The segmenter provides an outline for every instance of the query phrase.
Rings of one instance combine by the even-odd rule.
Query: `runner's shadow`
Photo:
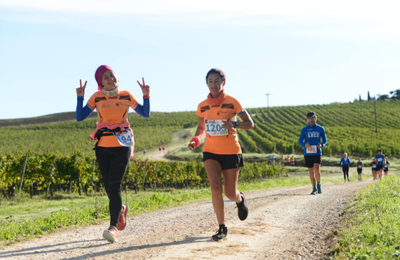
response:
[[[51,245],[31,248],[22,249],[9,252],[5,252],[6,254],[1,253],[0,258],[24,257],[44,254],[55,253],[64,253],[71,250],[75,250],[79,247],[75,247],[64,249],[53,249],[45,250],[48,248],[76,243],[77,244],[82,244],[86,242],[94,242],[103,241],[103,243],[95,245],[85,246],[79,246],[82,250],[94,248],[98,248],[111,245],[103,239],[95,239],[93,240],[78,241],[67,243],[60,243],[55,245]],[[176,241],[168,243],[163,243],[151,245],[131,246],[132,247],[113,249],[115,250],[106,250],[99,252],[86,254],[86,255],[83,254],[79,256],[69,258],[67,257],[61,258],[66,260],[69,259],[74,260],[91,258],[96,257],[129,251],[133,251],[137,250],[168,246],[175,245],[181,245],[194,243],[207,242],[212,242],[209,237],[189,237],[184,240],[180,241]]]
[[[93,253],[88,254],[79,256],[78,257],[64,258],[64,260],[78,260],[82,259],[99,257],[99,256],[103,257],[107,255],[110,255],[110,259],[111,258],[113,254],[132,251],[143,249],[147,249],[161,247],[175,245],[183,245],[187,244],[196,243],[207,242],[214,243],[216,242],[211,241],[210,237],[190,237],[180,241],[176,241],[168,243],[164,243],[149,245],[136,246],[132,246],[125,248],[120,248],[112,250],[105,251]]]
[[[76,241],[72,242],[55,244],[43,246],[33,247],[16,250],[4,252],[0,251],[0,258],[10,258],[20,256],[31,255],[40,254],[45,252],[46,253],[59,252],[64,250],[62,250],[58,249],[46,251],[38,251],[41,250],[54,247],[67,245],[72,244],[82,244],[86,243],[104,241],[104,239],[91,239],[93,240]],[[85,247],[86,248],[92,248],[101,246],[105,246],[107,244],[103,244],[99,245],[93,245]],[[73,248],[63,249],[66,250],[74,250],[77,248],[75,247]]]

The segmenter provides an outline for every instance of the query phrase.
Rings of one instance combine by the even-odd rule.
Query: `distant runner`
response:
[[[97,128],[90,136],[91,140],[96,140],[95,152],[107,195],[109,199],[110,225],[108,229],[103,232],[103,237],[110,242],[117,242],[117,230],[123,231],[126,225],[126,216],[128,212],[128,204],[122,204],[121,191],[121,185],[129,162],[133,155],[134,139],[133,132],[127,119],[128,111],[130,107],[136,111],[141,116],[146,117],[150,117],[150,103],[149,99],[150,87],[142,80],[143,83],[138,82],[143,94],[143,106],[139,104],[135,97],[128,91],[120,90],[117,78],[113,69],[107,65],[102,65],[95,71],[95,76],[98,86],[98,91],[91,96],[85,107],[83,105],[85,90],[87,82],[83,85],[80,80],[80,88],[76,88],[77,96],[76,121],[82,121],[88,117],[94,109],[97,109],[99,119],[97,123]]]
[[[371,163],[370,165],[372,169],[373,180],[376,180],[377,178],[377,170],[376,172],[377,165],[376,158],[373,158]]]
[[[203,151],[203,160],[211,188],[212,196],[212,202],[219,226],[218,231],[210,238],[216,242],[226,237],[228,232],[225,221],[224,202],[222,194],[223,190],[228,199],[235,201],[238,209],[238,216],[241,221],[246,219],[249,211],[246,204],[245,195],[237,190],[240,167],[244,166],[241,148],[238,142],[237,128],[244,130],[253,128],[254,124],[249,114],[235,98],[226,94],[224,90],[224,86],[226,82],[224,73],[218,69],[211,69],[206,76],[206,82],[210,91],[208,97],[198,105],[197,111],[198,119],[198,125],[195,135],[187,147],[192,151],[201,145],[201,137],[206,133],[206,139]],[[241,122],[237,121],[237,116],[241,118]],[[223,184],[221,178],[221,171],[223,176]]]
[[[340,165],[341,165],[344,176],[344,181],[346,184],[346,176],[348,181],[350,182],[349,177],[349,166],[351,162],[349,157],[348,157],[347,153],[344,153],[343,157],[341,158]]]
[[[320,168],[321,162],[322,152],[321,148],[325,146],[327,142],[326,134],[324,128],[316,124],[317,118],[315,112],[308,112],[307,115],[307,121],[309,125],[303,128],[298,141],[301,146],[305,148],[304,151],[305,165],[308,169],[310,174],[310,178],[313,189],[310,195],[314,195],[318,192],[320,194],[322,193],[321,184],[321,175]]]
[[[361,158],[358,158],[358,162],[356,163],[358,176],[358,180],[361,181],[362,179],[362,170],[364,166],[363,161],[362,163]]]
[[[384,176],[387,176],[389,172],[389,166],[390,164],[387,157],[385,157],[384,166]]]
[[[382,152],[382,150],[378,150],[378,154],[375,155],[376,161],[377,161],[376,170],[377,177],[381,178],[383,177],[382,172],[382,168],[383,170],[385,156]]]

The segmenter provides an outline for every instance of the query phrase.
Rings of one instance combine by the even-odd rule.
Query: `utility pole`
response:
[[[269,102],[269,97],[270,93],[266,93],[267,97],[267,107],[268,111],[267,109],[268,113],[268,121],[271,122],[270,117]]]
[[[374,98],[374,107],[375,121],[375,125],[376,131],[375,129],[376,133],[378,133],[377,124],[377,120],[376,105],[376,95]]]

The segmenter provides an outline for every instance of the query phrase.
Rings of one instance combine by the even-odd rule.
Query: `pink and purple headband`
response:
[[[96,70],[95,75],[96,82],[98,83],[98,91],[102,91],[103,87],[102,82],[102,78],[105,72],[109,70],[114,72],[115,73],[111,66],[107,65],[102,65]]]

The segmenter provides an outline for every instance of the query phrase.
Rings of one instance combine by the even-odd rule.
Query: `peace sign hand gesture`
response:
[[[145,81],[143,77],[142,78],[142,84],[138,81],[137,81],[142,90],[143,96],[149,96],[150,94],[150,86],[145,84]]]
[[[82,87],[82,80],[80,80],[80,87],[78,88],[76,88],[77,96],[79,96],[83,97],[84,95],[85,90],[87,83],[87,81],[85,81],[85,83]]]

